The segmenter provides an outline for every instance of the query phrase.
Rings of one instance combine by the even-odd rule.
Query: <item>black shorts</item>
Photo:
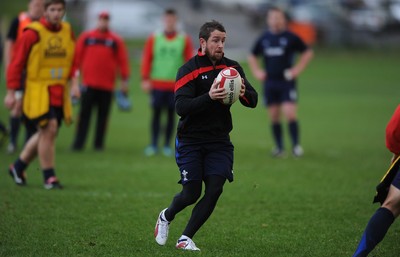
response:
[[[277,80],[267,80],[264,84],[264,102],[266,106],[268,106],[274,104],[280,104],[286,102],[297,102],[298,98],[298,94],[296,89],[296,85],[295,81]]]
[[[164,107],[170,109],[174,109],[175,105],[174,92],[172,91],[152,90],[151,93],[151,106],[154,107],[159,108]]]
[[[62,107],[58,107],[50,106],[49,112],[41,117],[37,119],[29,119],[28,117],[24,116],[25,121],[31,128],[35,127],[35,128],[39,127],[43,127],[47,125],[47,122],[44,122],[44,121],[52,119],[56,119],[59,127],[61,126],[63,118],[64,118],[63,108]]]
[[[25,118],[27,117],[23,116],[23,119],[22,119],[25,125],[27,131],[29,135],[32,135],[36,133],[38,129],[37,128],[37,124],[31,120]]]
[[[218,175],[226,178],[229,182],[233,182],[233,171],[234,147],[230,141],[226,140],[207,142],[202,142],[190,140],[185,140],[176,138],[176,162],[179,168],[181,179],[178,183],[185,184],[191,181],[195,181],[204,180],[204,178],[210,175]]]

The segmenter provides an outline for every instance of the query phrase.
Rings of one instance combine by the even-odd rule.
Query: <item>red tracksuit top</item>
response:
[[[394,113],[387,126],[386,131],[386,145],[389,150],[393,153],[399,156],[400,152],[400,105],[398,105]]]
[[[88,31],[83,32],[77,40],[74,62],[77,66],[73,70],[80,70],[83,75],[83,83],[85,86],[97,89],[109,91],[113,91],[115,86],[115,82],[118,72],[123,80],[128,80],[130,71],[127,51],[123,41],[118,35],[110,31],[110,30],[103,32],[97,29]]]

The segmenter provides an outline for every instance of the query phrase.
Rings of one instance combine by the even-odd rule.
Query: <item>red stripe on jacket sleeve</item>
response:
[[[247,104],[250,104],[249,100],[244,96],[243,96],[240,98],[247,102]]]
[[[214,68],[213,66],[205,66],[207,67],[202,67],[191,72],[176,81],[175,86],[175,92],[180,88],[182,87],[191,81],[197,78],[200,74],[213,70]],[[224,63],[223,65],[219,65],[215,67],[215,69],[223,69],[227,67]]]
[[[176,80],[175,86],[174,92],[175,90],[175,92],[182,87],[191,81],[198,77],[199,73],[199,69],[196,70],[184,76],[177,81]]]

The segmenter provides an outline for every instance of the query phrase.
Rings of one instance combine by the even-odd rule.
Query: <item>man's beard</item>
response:
[[[221,57],[218,56],[218,57],[214,55],[210,55],[212,54],[208,51],[207,47],[205,50],[205,54],[209,57],[210,60],[215,62],[221,60],[223,55],[221,53]]]

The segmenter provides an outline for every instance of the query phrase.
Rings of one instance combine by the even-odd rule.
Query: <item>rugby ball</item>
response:
[[[219,88],[225,88],[226,92],[228,92],[227,96],[221,101],[222,103],[227,105],[231,105],[238,100],[240,93],[241,86],[242,82],[242,79],[239,73],[236,69],[231,67],[229,67],[222,69],[215,80],[220,81]]]

